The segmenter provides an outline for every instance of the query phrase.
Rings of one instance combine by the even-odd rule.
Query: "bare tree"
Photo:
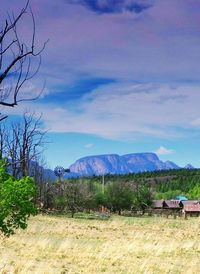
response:
[[[6,145],[7,133],[5,126],[5,124],[1,123],[0,126],[0,159],[2,159],[6,149]]]
[[[26,4],[16,16],[14,13],[7,15],[7,18],[2,26],[0,26],[0,105],[8,107],[14,107],[21,101],[34,100],[38,98],[40,94],[33,98],[21,98],[19,95],[21,90],[25,83],[34,77],[38,71],[40,67],[41,61],[41,54],[45,47],[47,42],[45,42],[41,48],[37,49],[35,40],[36,32],[36,28],[35,19],[29,3],[31,0],[27,0]],[[24,39],[23,40],[20,26],[21,22],[24,22],[25,14],[28,14],[31,19],[32,24],[32,28],[30,31],[31,35],[30,36],[29,41],[24,41],[28,38]],[[0,115],[0,121],[5,119],[8,115]],[[35,63],[37,64],[35,67]]]
[[[18,138],[19,134],[20,136],[20,125],[18,124],[14,125],[14,123],[11,128],[7,130],[9,130],[9,135],[7,131],[6,138],[6,148],[5,155],[3,155],[10,159],[9,160],[10,165],[12,174],[15,177],[19,177],[20,171],[19,166],[20,168],[20,162],[18,150],[19,149]]]
[[[45,197],[47,194],[49,188],[49,184],[47,183],[51,182],[51,179],[48,173],[47,165],[46,162],[42,156],[43,155],[38,155],[40,156],[35,157],[35,161],[32,164],[30,168],[30,176],[34,178],[34,182],[36,183],[38,191],[38,195],[36,203],[37,203],[42,209],[45,203]]]
[[[42,152],[44,148],[45,143],[44,138],[46,131],[44,131],[42,127],[41,116],[35,119],[34,114],[24,113],[22,122],[12,123],[11,128],[9,128],[9,134],[7,134],[7,138],[6,142],[7,150],[6,155],[9,159],[11,166],[12,175],[17,177],[31,175],[31,164],[35,161],[37,161],[38,157]]]

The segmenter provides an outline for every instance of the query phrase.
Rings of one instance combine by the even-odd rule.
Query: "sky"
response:
[[[52,168],[58,165],[67,167],[82,156],[115,153],[120,155],[138,152],[155,152],[162,161],[171,160],[183,167],[188,163],[200,168],[200,1],[192,0],[55,0],[30,0],[31,6],[36,20],[36,43],[39,48],[47,39],[50,39],[42,55],[42,62],[39,73],[22,89],[22,95],[33,96],[39,92],[45,83],[45,88],[42,95],[38,100],[30,102],[22,102],[13,109],[2,109],[9,114],[9,119],[20,115],[28,109],[42,115],[44,126],[48,131],[47,137],[48,141],[44,155],[48,166]],[[1,0],[0,11],[1,18],[0,25],[8,11],[17,14],[24,5],[25,1],[9,0]],[[31,23],[28,13],[19,27],[25,40],[30,36]]]

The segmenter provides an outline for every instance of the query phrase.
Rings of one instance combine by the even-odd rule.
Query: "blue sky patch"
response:
[[[115,80],[106,78],[90,78],[92,79],[87,79],[81,80],[77,82],[70,86],[64,86],[58,87],[56,88],[60,90],[59,91],[51,93],[40,100],[42,102],[47,103],[51,103],[51,102],[55,103],[66,104],[67,102],[76,101],[80,99],[85,95],[90,93],[94,90],[103,85],[105,85],[110,84],[115,82]]]

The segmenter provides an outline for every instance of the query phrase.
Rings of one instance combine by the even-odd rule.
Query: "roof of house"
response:
[[[163,206],[163,200],[154,200],[153,203],[153,208],[162,208]]]
[[[162,209],[160,208],[167,209],[180,209],[182,208],[186,210],[187,211],[192,211],[192,212],[196,211],[200,211],[200,201],[196,200],[189,200],[185,201],[175,200],[154,200],[153,203],[153,208],[156,209]]]
[[[164,207],[171,208],[180,208],[180,201],[178,200],[165,200],[164,203]]]
[[[200,214],[200,204],[198,203],[194,204],[188,204],[184,205],[184,210],[187,212],[199,212]]]
[[[199,203],[200,205],[200,201],[196,200],[188,200],[186,201],[180,201],[184,206],[187,205],[198,204]]]

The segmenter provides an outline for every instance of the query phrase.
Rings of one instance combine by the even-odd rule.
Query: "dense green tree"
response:
[[[103,190],[98,189],[97,188],[95,195],[95,199],[97,207],[98,206],[103,206],[105,207],[109,205],[109,200],[108,200],[109,198],[107,194],[107,193],[101,191]]]
[[[146,208],[147,209],[152,205],[153,197],[151,189],[148,185],[142,184],[135,189],[133,197],[133,203],[132,208],[138,210],[142,210],[144,214]]]
[[[155,199],[159,199],[158,200],[162,199],[167,200],[173,199],[177,198],[175,197],[181,195],[183,196],[186,196],[185,193],[184,194],[181,190],[177,189],[175,190],[169,190],[165,192],[159,192],[155,194]]]
[[[55,185],[54,192],[54,204],[57,209],[63,211],[67,211],[71,212],[71,216],[74,217],[74,214],[79,211],[95,209],[96,207],[95,194],[95,190],[90,182],[85,182],[78,180],[67,180],[63,182],[59,182]]]
[[[133,190],[129,184],[125,182],[117,181],[113,182],[108,184],[105,192],[106,196],[107,204],[109,208],[115,212],[118,211],[118,214],[121,215],[121,211],[127,209],[125,210],[130,210],[132,205],[133,199],[133,194],[134,194]]]
[[[27,219],[32,215],[34,215],[38,212],[34,205],[33,200],[36,194],[36,188],[34,184],[33,179],[29,177],[25,177],[18,180],[11,176],[5,172],[5,165],[6,165],[5,161],[1,161],[0,164],[0,230],[4,235],[9,236],[14,233],[16,229],[20,228],[25,229],[27,226]]]
[[[200,185],[196,185],[190,190],[188,195],[190,199],[199,199],[200,201]]]

